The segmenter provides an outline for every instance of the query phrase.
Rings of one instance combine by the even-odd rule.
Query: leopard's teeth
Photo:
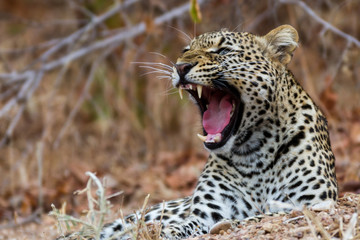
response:
[[[197,134],[198,138],[203,142],[205,142],[207,138],[205,138],[207,137],[200,134]]]
[[[202,93],[202,86],[201,85],[197,85],[197,91],[199,99],[201,99]]]
[[[183,99],[183,91],[182,87],[179,87],[179,94],[181,99]]]
[[[213,139],[215,143],[222,141],[221,140],[221,134],[217,134]]]
[[[232,117],[234,113],[235,109],[235,104],[233,101],[232,105],[232,109],[230,113],[230,117]]]

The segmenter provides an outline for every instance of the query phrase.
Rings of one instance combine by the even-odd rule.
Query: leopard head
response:
[[[231,147],[234,137],[247,129],[259,126],[266,117],[272,114],[275,103],[274,96],[277,86],[278,77],[286,71],[286,65],[290,62],[293,52],[297,46],[298,38],[297,30],[288,25],[283,25],[271,31],[264,36],[258,36],[245,32],[232,32],[224,30],[206,33],[193,39],[189,45],[185,47],[182,54],[178,59],[173,69],[172,78],[173,85],[178,88],[182,98],[183,89],[187,91],[199,108],[202,118],[203,133],[198,135],[208,150],[221,151]]]

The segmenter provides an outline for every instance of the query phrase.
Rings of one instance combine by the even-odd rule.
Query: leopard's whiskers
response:
[[[193,38],[188,35],[188,34],[181,30],[175,27],[171,26],[168,26],[171,28],[177,31],[182,34],[186,37],[188,41],[191,41],[192,39]]]
[[[171,61],[168,57],[160,53],[156,52],[150,52],[150,54],[154,54],[159,56],[163,58],[169,62],[169,64],[170,62],[173,67],[175,65],[175,63]]]
[[[160,92],[161,95],[168,96],[178,94],[178,89],[173,87],[170,88],[162,92]]]
[[[168,65],[163,63],[153,62],[132,62],[135,64],[144,64],[140,66],[142,67],[147,66],[152,67],[156,67],[164,69],[167,69],[171,71],[174,69],[172,67]]]

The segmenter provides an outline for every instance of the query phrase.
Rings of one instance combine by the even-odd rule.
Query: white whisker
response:
[[[171,80],[172,79],[171,76],[159,76],[156,78],[161,79],[166,79]]]
[[[143,68],[157,71],[171,74],[173,72],[166,69],[163,69],[150,66],[140,66],[138,67]]]
[[[178,94],[178,90],[175,88],[171,88],[169,89],[168,89],[162,92],[159,93],[162,95],[166,95],[167,96],[171,95]]]
[[[190,41],[193,39],[187,34],[183,31],[176,28],[172,26],[168,26],[171,28],[177,31],[182,34]]]
[[[152,54],[158,55],[164,58],[168,61],[174,66],[175,65],[169,58],[164,55],[160,53],[154,52],[149,52]]]
[[[164,68],[172,71],[174,69],[170,66],[162,63],[150,62],[133,62],[131,63],[140,64],[146,64],[142,66],[147,66],[147,65],[155,67],[155,66],[159,67],[163,67]]]
[[[168,77],[171,78],[171,74],[158,71],[150,71],[152,72],[147,72],[143,74],[140,75],[141,77],[146,76],[150,74],[169,74]]]

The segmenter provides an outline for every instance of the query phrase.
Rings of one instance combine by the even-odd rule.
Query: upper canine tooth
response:
[[[201,99],[202,93],[202,86],[201,85],[197,85],[197,90],[199,99]]]
[[[202,141],[205,142],[207,138],[205,138],[207,137],[200,134],[197,134],[198,138]]]
[[[181,86],[179,88],[179,94],[181,99],[183,99],[183,91],[181,90],[183,90]]]

